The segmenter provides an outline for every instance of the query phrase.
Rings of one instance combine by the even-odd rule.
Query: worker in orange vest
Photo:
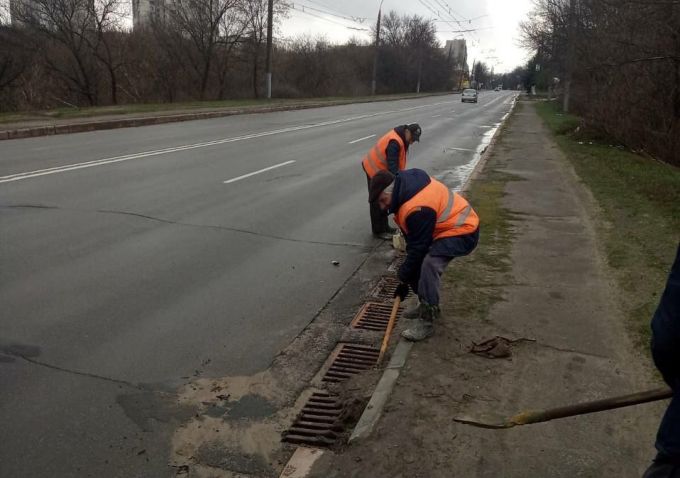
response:
[[[405,311],[404,316],[417,319],[413,325],[402,332],[403,337],[412,341],[420,341],[434,334],[434,320],[440,316],[439,293],[441,275],[453,258],[470,254],[477,245],[479,237],[479,218],[466,199],[420,169],[408,169],[399,172],[396,176],[388,171],[380,171],[372,177],[369,187],[369,201],[388,214],[394,214],[395,221],[405,236],[406,244],[406,258],[398,273],[400,282],[395,292],[395,297],[405,298],[410,288],[418,295],[419,303],[415,308]]]
[[[388,171],[395,174],[406,168],[407,154],[410,145],[419,140],[421,135],[421,129],[418,124],[414,123],[395,127],[379,139],[364,157],[362,161],[362,166],[366,175],[368,184],[378,171]],[[370,208],[371,225],[373,234],[384,239],[390,240],[395,230],[389,226],[387,215],[383,214],[377,206],[371,203]]]

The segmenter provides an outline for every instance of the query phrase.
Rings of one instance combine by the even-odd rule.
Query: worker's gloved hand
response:
[[[409,292],[409,285],[405,283],[401,282],[396,288],[394,294],[394,298],[399,297],[402,301],[405,299]]]

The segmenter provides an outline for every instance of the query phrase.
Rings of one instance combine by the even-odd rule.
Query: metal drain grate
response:
[[[378,300],[385,301],[392,301],[394,298],[394,292],[396,288],[400,282],[397,277],[387,276],[382,278],[373,291],[372,290],[371,296]]]
[[[307,402],[291,427],[283,433],[282,441],[290,443],[317,446],[329,446],[333,445],[344,429],[341,423],[343,412],[343,407],[337,396],[333,396],[326,392],[314,392]]]
[[[369,346],[353,344],[341,344],[335,355],[329,368],[321,380],[328,382],[340,382],[349,379],[351,376],[372,368],[377,362],[379,354],[379,350]]]
[[[406,258],[406,254],[402,254],[398,256],[397,256],[393,262],[388,267],[388,271],[391,272],[397,272],[398,270],[404,262]]]
[[[352,321],[351,326],[352,328],[356,328],[382,332],[386,331],[392,308],[392,304],[390,303],[367,302],[360,310]],[[397,321],[400,314],[402,307],[400,307],[397,316]]]

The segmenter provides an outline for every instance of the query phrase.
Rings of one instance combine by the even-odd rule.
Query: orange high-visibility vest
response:
[[[395,221],[404,233],[408,234],[406,220],[411,213],[418,211],[423,207],[428,207],[434,210],[437,218],[433,236],[433,240],[467,234],[475,231],[479,225],[479,218],[466,199],[449,189],[442,183],[431,177],[431,182],[408,201],[401,205],[395,216]]]
[[[379,139],[373,148],[363,157],[362,165],[367,175],[371,178],[380,170],[389,170],[387,160],[386,150],[388,145],[391,140],[396,140],[399,144],[400,148],[398,168],[402,171],[406,166],[406,152],[404,142],[397,132],[392,130]]]

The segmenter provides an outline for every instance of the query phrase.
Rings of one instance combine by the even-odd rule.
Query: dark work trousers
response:
[[[680,478],[680,326],[680,245],[663,294],[652,320],[652,342],[651,346],[654,363],[668,385],[673,389],[674,395],[663,417],[657,434],[656,445],[658,452],[654,462],[646,472],[643,478]]]
[[[389,231],[390,227],[389,226],[388,216],[381,211],[379,206],[377,203],[378,202],[369,204],[370,210],[370,215],[372,230],[373,234],[381,234]],[[369,189],[370,194],[370,179],[368,175],[366,175]]]
[[[475,232],[464,236],[457,236],[445,238],[440,240],[445,242],[434,241],[428,253],[423,260],[418,278],[409,285],[419,297],[420,302],[435,306],[439,305],[440,297],[439,292],[442,274],[447,266],[454,258],[467,255],[473,251],[477,245],[479,236],[479,229]]]

